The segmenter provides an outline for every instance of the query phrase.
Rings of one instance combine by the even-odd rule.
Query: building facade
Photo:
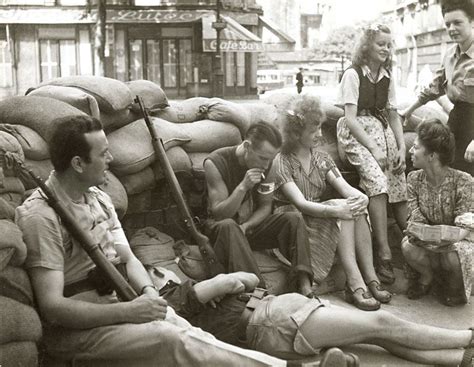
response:
[[[383,15],[394,34],[397,76],[399,85],[413,90],[430,82],[433,72],[441,65],[442,56],[452,44],[445,28],[441,10],[440,0],[389,0]]]
[[[214,68],[217,40],[217,34],[212,25],[216,20],[216,0],[101,0],[105,2],[105,42],[104,75],[124,81],[146,79],[158,83],[172,99],[198,94],[209,96],[213,95]],[[51,78],[73,75],[99,75],[97,59],[95,48],[99,42],[97,38],[98,17],[97,4],[86,0],[0,0],[0,97],[25,93],[27,89]],[[257,54],[263,49],[260,38],[262,8],[253,0],[222,0],[220,6],[221,21],[225,22],[225,29],[220,31],[221,66],[224,72],[224,92],[226,96],[256,95]]]

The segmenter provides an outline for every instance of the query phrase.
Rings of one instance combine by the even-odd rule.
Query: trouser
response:
[[[300,94],[301,94],[303,86],[303,84],[296,84],[297,88],[297,93]]]
[[[448,124],[454,135],[456,147],[455,152],[455,159],[451,166],[456,169],[469,173],[474,176],[474,163],[467,162],[464,158],[464,155],[467,147],[474,138],[474,104],[462,102],[456,102],[449,116]]]
[[[206,366],[285,366],[286,362],[259,352],[239,348],[215,339],[212,335],[190,325],[187,321],[176,315],[170,310],[166,321],[156,321],[139,324],[120,324],[81,330],[74,330],[59,328],[45,330],[44,342],[50,355],[57,358],[76,361],[93,360],[129,360],[131,366]]]
[[[283,255],[292,262],[292,277],[298,272],[306,272],[312,280],[312,274],[308,236],[304,220],[301,214],[296,212],[286,213],[272,214],[251,230],[247,237],[242,231],[239,225],[232,219],[226,219],[219,221],[208,220],[205,225],[205,230],[214,246],[217,258],[224,266],[227,272],[244,271],[256,274],[260,280],[259,287],[266,287],[263,278],[251,250],[260,250],[278,248]]]

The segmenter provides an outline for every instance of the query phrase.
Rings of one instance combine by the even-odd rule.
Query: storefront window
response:
[[[233,87],[235,78],[234,79],[235,74],[234,61],[234,53],[229,52],[225,53],[224,52],[225,57],[226,73],[225,71],[226,86],[229,87]]]
[[[6,39],[0,39],[0,87],[3,88],[10,87],[13,85],[12,64],[12,56],[11,58],[12,53],[10,48],[11,46]],[[6,37],[5,33],[2,38]]]
[[[245,86],[245,53],[243,52],[238,52],[234,54],[236,55],[236,60],[237,80],[237,86]]]
[[[74,40],[40,40],[40,57],[41,81],[47,80],[53,78],[64,76],[76,75],[77,73],[76,44]]]
[[[177,77],[176,79],[177,71],[177,51],[175,43],[175,40],[163,40],[163,60],[164,82],[164,87],[177,87]]]
[[[146,40],[147,48],[147,79],[156,83],[159,84],[161,83],[160,62],[160,42],[156,40]]]
[[[191,40],[185,39],[180,39],[179,42],[180,58],[179,56],[180,66],[180,87],[186,87],[187,83],[192,82],[192,49]]]
[[[245,53],[241,52],[225,52],[226,68],[226,86],[230,87],[237,86],[245,86]]]
[[[143,79],[143,59],[142,40],[130,40],[129,50],[130,54],[130,80],[136,80]]]

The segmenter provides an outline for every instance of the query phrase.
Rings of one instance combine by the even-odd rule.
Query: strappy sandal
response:
[[[348,287],[346,287],[345,294],[345,298],[346,302],[350,303],[362,310],[367,311],[372,311],[380,309],[380,302],[374,298],[370,292],[365,290],[361,286],[353,291]]]
[[[391,301],[392,295],[390,292],[383,288],[379,281],[377,280],[372,280],[367,284],[368,288],[375,299],[382,303],[387,303]]]

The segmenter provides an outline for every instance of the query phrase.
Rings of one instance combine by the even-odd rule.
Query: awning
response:
[[[266,18],[261,15],[259,18],[262,25],[262,39],[265,51],[294,51],[296,41],[279,28],[277,24]]]
[[[9,9],[0,9],[0,24],[85,24],[95,23],[95,19],[94,15],[88,14],[83,10],[75,9],[42,8],[28,9],[13,8]]]
[[[220,50],[226,52],[259,52],[263,51],[261,39],[230,17],[221,15],[222,20],[226,22],[226,27],[220,33]],[[216,18],[214,14],[210,14],[202,17],[203,35],[203,52],[215,52],[217,43],[217,34],[212,25]]]

